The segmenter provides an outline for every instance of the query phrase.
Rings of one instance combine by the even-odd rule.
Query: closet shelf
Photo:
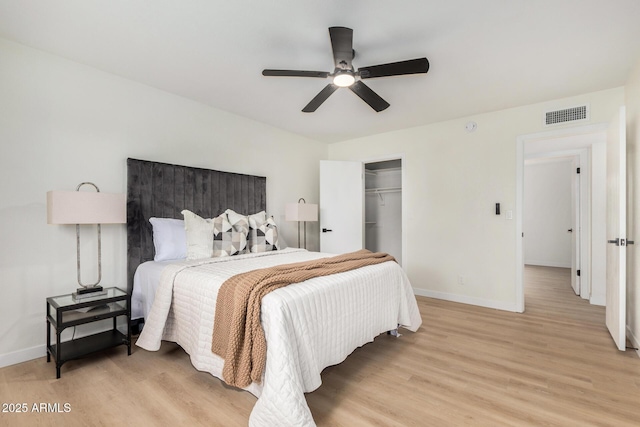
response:
[[[365,193],[372,194],[376,194],[394,192],[401,192],[403,188],[399,187],[388,187],[384,188],[379,188],[365,189]]]

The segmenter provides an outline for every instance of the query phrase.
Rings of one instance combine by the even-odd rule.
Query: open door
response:
[[[619,350],[625,351],[626,347],[626,130],[625,107],[623,106],[610,129],[607,138],[607,236],[606,269],[606,324]]]
[[[344,161],[320,161],[320,252],[339,254],[355,251],[364,248],[364,174],[362,162]]]

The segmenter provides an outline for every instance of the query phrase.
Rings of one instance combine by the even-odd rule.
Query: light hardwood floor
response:
[[[322,387],[306,396],[318,426],[541,426],[640,426],[640,360],[634,351],[617,352],[604,325],[604,308],[594,306],[574,295],[570,288],[568,269],[527,267],[526,271],[526,313],[517,314],[419,297],[419,303],[424,322],[417,334],[408,332],[399,339],[384,335],[354,352],[344,363],[324,370]],[[44,358],[0,369],[0,399],[2,403],[49,403],[70,404],[70,413],[0,414],[0,426],[62,425],[69,426],[111,426],[132,425],[245,426],[255,401],[252,395],[229,388],[208,374],[195,371],[184,351],[174,344],[164,343],[160,352],[150,353],[136,347],[129,358],[122,346],[97,356],[67,363],[62,367],[62,379],[55,380],[55,367]]]

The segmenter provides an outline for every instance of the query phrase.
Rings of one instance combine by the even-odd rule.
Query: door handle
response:
[[[572,227],[571,229],[566,230],[569,232],[573,232],[573,231]]]
[[[635,242],[632,240],[618,239],[618,238],[614,240],[609,240],[606,242],[614,244],[617,246],[623,246],[634,245]]]
[[[331,229],[323,228],[322,227],[322,232],[324,233],[328,232],[332,232],[332,231]]]

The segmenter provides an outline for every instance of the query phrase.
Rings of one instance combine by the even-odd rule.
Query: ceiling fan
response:
[[[332,81],[305,106],[302,111],[308,113],[313,112],[334,92],[341,87],[347,87],[377,112],[382,111],[389,107],[388,103],[362,82],[363,79],[412,74],[427,73],[429,69],[429,62],[426,57],[403,61],[372,66],[362,67],[355,71],[352,62],[355,55],[353,48],[353,30],[345,27],[330,27],[329,31],[332,47],[335,66],[334,72],[287,70],[266,69],[261,73],[265,76],[332,78]]]

